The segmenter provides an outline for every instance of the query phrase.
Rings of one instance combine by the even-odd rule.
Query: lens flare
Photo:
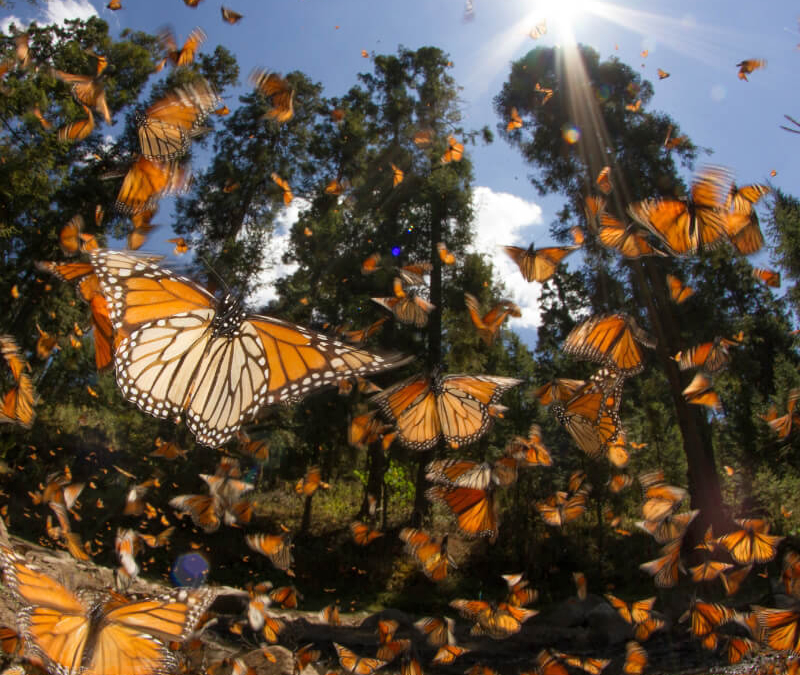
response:
[[[570,124],[565,124],[562,128],[562,138],[569,144],[576,144],[580,139],[581,134],[579,129],[575,126]]]

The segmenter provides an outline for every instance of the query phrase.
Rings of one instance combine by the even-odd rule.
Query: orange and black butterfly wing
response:
[[[22,605],[17,614],[18,626],[24,641],[26,653],[40,658],[50,671],[71,675],[79,673],[86,655],[90,627],[89,608],[81,599],[49,576],[29,566],[11,549],[0,545],[0,565],[3,569],[5,583]],[[70,630],[63,630],[66,625]]]
[[[405,446],[418,451],[430,449],[438,443],[441,433],[441,429],[435,397],[430,386],[430,379],[423,375],[417,375],[383,391],[372,398],[386,418],[396,426],[400,442]]]
[[[430,499],[444,501],[456,517],[458,527],[465,535],[473,537],[477,536],[495,538],[497,534],[497,516],[495,502],[492,491],[461,487],[455,487],[438,485],[430,488],[425,495]]]

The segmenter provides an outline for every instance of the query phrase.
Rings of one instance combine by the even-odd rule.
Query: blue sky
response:
[[[179,0],[122,0],[124,9],[114,12],[91,0],[53,0],[38,8],[19,0],[0,20],[2,28],[13,14],[24,22],[36,17],[40,22],[95,12],[108,21],[113,33],[129,28],[155,32],[164,24],[172,24],[180,40],[196,25],[208,32],[207,50],[220,43],[232,50],[240,61],[243,85],[255,65],[281,72],[300,70],[324,84],[327,95],[340,95],[356,82],[356,75],[372,68],[360,52],[390,53],[400,45],[410,48],[433,44],[448,52],[454,64],[453,75],[461,87],[465,128],[497,127],[491,103],[509,72],[509,64],[539,43],[549,45],[565,42],[570,30],[577,41],[593,46],[604,57],[615,55],[635,68],[644,63],[643,74],[653,82],[656,93],[649,107],[670,113],[697,145],[715,150],[709,160],[733,169],[739,183],[770,181],[791,193],[800,182],[800,137],[780,130],[784,112],[800,118],[796,83],[800,60],[797,3],[780,0],[759,3],[674,0],[591,2],[566,23],[558,15],[572,0],[525,2],[518,0],[473,0],[474,19],[464,21],[465,0],[260,0],[230,0],[228,6],[246,16],[234,27],[221,21],[219,0],[204,0],[193,10]],[[478,247],[495,258],[511,295],[528,309],[520,327],[535,325],[536,284],[527,285],[497,251],[497,244],[546,244],[548,227],[561,203],[560,197],[541,198],[526,179],[531,170],[505,142],[498,139],[493,145],[470,148],[475,164]],[[746,58],[767,59],[767,67],[752,74],[748,83],[738,80],[736,62]],[[526,34],[543,19],[547,21],[548,33],[535,42]],[[670,79],[657,80],[657,67],[672,73]]]

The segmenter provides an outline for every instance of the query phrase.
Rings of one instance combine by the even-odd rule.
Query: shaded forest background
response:
[[[155,533],[172,523],[178,527],[169,548],[154,550],[144,573],[165,576],[176,554],[197,548],[208,557],[213,582],[236,584],[263,579],[298,585],[310,610],[337,600],[342,607],[393,606],[428,612],[443,608],[454,597],[499,596],[504,573],[525,571],[545,604],[573,593],[572,572],[585,572],[591,591],[650,596],[653,582],[637,566],[657,555],[654,542],[636,528],[641,498],[636,486],[616,495],[606,486],[614,468],[588,459],[532,393],[553,377],[588,378],[593,368],[562,353],[561,344],[575,325],[590,314],[625,311],[659,339],[643,373],[627,382],[621,411],[628,441],[636,444],[626,474],[661,468],[671,484],[688,486],[693,508],[700,508],[695,542],[710,524],[721,535],[735,518],[764,516],[775,533],[794,538],[800,527],[800,466],[796,433],[781,441],[762,418],[771,406],[785,412],[790,389],[800,385],[794,327],[798,309],[800,202],[776,190],[759,207],[770,259],[783,275],[786,293],[776,294],[752,277],[750,261],[727,247],[685,258],[626,259],[600,245],[582,209],[600,168],[611,163],[616,187],[608,206],[621,216],[632,200],[686,194],[683,172],[706,158],[690,140],[670,152],[663,147],[669,129],[679,137],[679,121],[647,108],[653,86],[625,64],[580,47],[585,86],[602,93],[583,108],[572,100],[559,51],[540,47],[513,64],[496,102],[498,129],[469,130],[460,125],[458,90],[447,55],[433,46],[378,56],[344,97],[327,97],[322,85],[297,72],[286,75],[295,93],[293,118],[281,127],[263,119],[267,104],[258,92],[243,95],[228,115],[208,119],[209,132],[195,143],[192,187],[178,199],[173,222],[155,217],[190,243],[189,274],[215,288],[221,280],[243,299],[255,292],[283,206],[283,192],[270,177],[274,171],[288,181],[303,204],[284,262],[297,264],[296,271],[276,283],[277,300],[251,309],[322,330],[363,328],[386,314],[369,297],[390,295],[394,265],[431,261],[430,301],[437,307],[424,330],[389,321],[366,346],[414,354],[415,363],[375,380],[383,387],[441,361],[446,371],[515,376],[524,382],[502,398],[509,410],[488,435],[472,447],[412,453],[399,445],[355,447],[346,439],[349,419],[369,409],[367,396],[326,391],[290,408],[270,407],[246,433],[269,446],[268,458],[250,457],[236,444],[216,450],[196,446],[185,427],[152,419],[121,399],[113,373],[96,372],[91,335],[75,332],[90,325],[87,311],[72,287],[40,273],[35,261],[63,259],[57,238],[66,221],[79,213],[102,245],[127,236],[132,224],[112,209],[120,178],[137,152],[135,113],[174,88],[204,76],[222,95],[242,78],[234,56],[223,47],[199,55],[189,67],[155,73],[162,56],[158,36],[129,31],[114,39],[103,21],[95,18],[61,27],[30,27],[32,69],[12,68],[3,79],[0,101],[0,332],[12,335],[30,359],[38,400],[32,429],[0,425],[2,513],[13,533],[44,542],[46,509],[29,498],[50,473],[69,467],[75,480],[86,481],[75,526],[99,562],[114,564],[113,536],[120,525]],[[571,226],[586,230],[585,246],[541,288],[541,323],[534,351],[505,326],[490,347],[475,332],[463,302],[466,291],[488,307],[503,297],[503,283],[482,254],[473,252],[470,143],[503,142],[530,162],[532,182],[540,192],[562,194],[565,206],[550,225],[553,236],[566,242]],[[491,461],[534,423],[541,425],[554,465],[524,470],[515,486],[498,494],[502,524],[495,544],[452,536],[450,550],[458,566],[441,585],[429,581],[402,551],[401,527],[422,524],[438,534],[453,530],[451,515],[424,502],[424,465],[436,457],[455,456]],[[228,527],[203,535],[166,505],[174,495],[201,492],[200,473],[212,473],[221,454],[239,456],[248,478],[255,482],[253,531],[292,532],[296,579],[292,580],[244,547],[242,530]],[[680,349],[741,331],[746,337],[715,384],[724,408],[719,414],[686,404],[678,393],[690,382],[670,358]],[[81,143],[63,142],[33,114],[36,107],[55,129],[84,115],[65,84],[51,74],[49,66],[71,73],[94,73],[95,53],[109,58],[103,81],[115,128],[98,127]],[[545,526],[534,504],[562,488],[576,469],[585,471],[593,488],[585,515],[562,528]],[[160,483],[145,496],[156,514],[150,520],[121,515],[127,490],[154,476]],[[303,499],[293,489],[311,465],[318,465],[330,488]],[[349,524],[360,517],[386,533],[365,548],[353,544]],[[685,304],[671,304],[663,281],[671,272],[697,291]],[[172,461],[151,456],[157,439],[176,443],[188,453]],[[463,161],[441,164],[451,134],[466,144]],[[42,360],[35,357],[40,330],[57,337],[59,348]],[[568,144],[560,131],[569,124],[605,130]],[[362,275],[361,262],[377,251],[385,262],[375,274]],[[444,240],[457,263],[444,266],[435,247]],[[752,598],[772,593],[768,582],[754,576]],[[758,182],[750,167],[734,167],[739,183]],[[348,181],[344,196],[325,192],[332,179]],[[433,143],[423,148],[413,141],[419,130],[432,130]],[[506,130],[512,106],[525,122],[520,130]],[[368,491],[381,505],[371,521],[366,509]],[[2,54],[14,59],[14,38],[1,38]],[[536,82],[555,91],[544,106]],[[392,164],[402,168],[405,180],[394,186]],[[592,110],[603,126],[580,117]],[[622,519],[612,528],[608,511]],[[625,106],[642,101],[638,113]]]

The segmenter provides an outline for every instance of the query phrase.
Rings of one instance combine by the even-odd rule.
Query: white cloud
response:
[[[11,35],[10,26],[15,24],[17,31],[24,29],[27,25],[23,20],[13,15],[10,15],[0,21],[0,32]]]
[[[62,24],[68,19],[78,19],[85,20],[98,14],[90,0],[48,0],[44,10],[44,21],[48,24]]]
[[[295,263],[286,264],[282,262],[283,255],[289,250],[291,229],[298,219],[300,211],[308,207],[308,203],[301,198],[295,198],[289,206],[283,209],[276,219],[275,229],[268,245],[266,268],[259,276],[259,289],[248,298],[248,302],[255,307],[261,307],[278,298],[275,288],[275,281],[279,279],[290,275],[296,271],[299,266]]]
[[[475,187],[473,191],[473,201],[476,213],[474,251],[488,256],[507,289],[506,296],[520,306],[522,313],[521,318],[512,318],[510,324],[512,328],[536,328],[540,323],[538,304],[541,288],[537,282],[528,283],[522,276],[517,266],[502,250],[502,245],[515,245],[527,247],[534,238],[528,228],[542,225],[542,210],[537,204],[508,193],[496,192],[487,187]]]

